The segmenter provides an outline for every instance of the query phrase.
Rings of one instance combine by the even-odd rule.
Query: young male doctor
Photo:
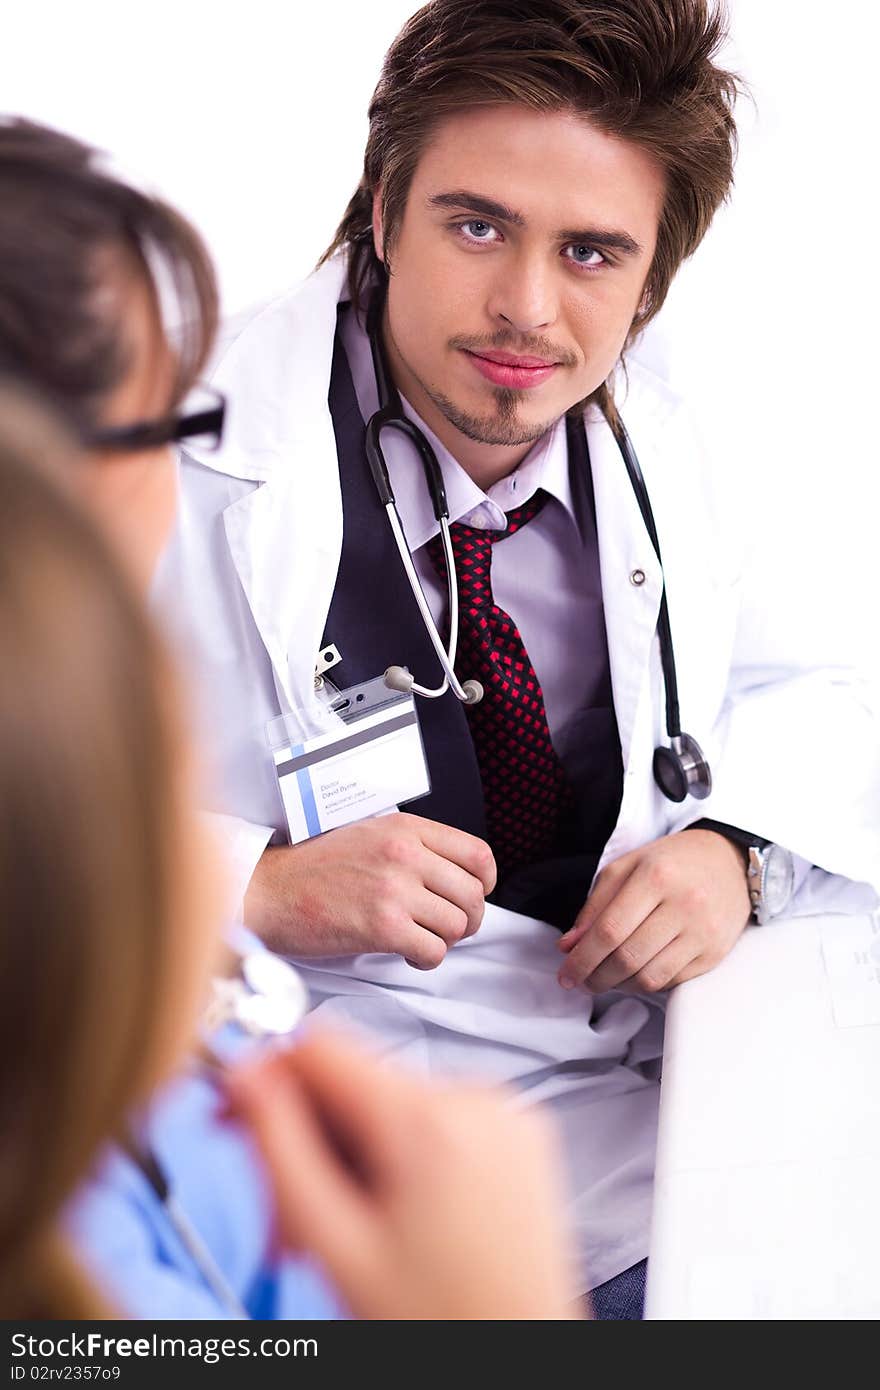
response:
[[[319,272],[252,320],[227,350],[213,381],[230,396],[230,431],[222,452],[183,454],[183,521],[163,579],[201,673],[223,782],[223,804],[251,927],[303,965],[320,1013],[355,1020],[422,1067],[492,1075],[555,1110],[567,1142],[587,1282],[617,1289],[623,1316],[639,1316],[656,1121],[660,991],[708,970],[728,953],[751,918],[807,909],[830,875],[876,879],[878,850],[867,820],[876,770],[858,750],[874,738],[857,686],[806,651],[801,662],[781,662],[755,642],[741,612],[740,537],[718,528],[707,465],[668,389],[622,354],[660,307],[677,266],[695,250],[732,183],[735,80],[714,62],[723,26],[702,0],[434,0],[410,20],[389,51],[371,107],[364,175]],[[415,698],[425,756],[347,722],[322,745],[328,691],[369,701],[393,665],[435,691],[445,680],[413,584],[443,637],[457,639],[456,678],[482,687],[482,700],[465,704],[468,687]],[[444,545],[417,444],[397,425],[379,437],[414,576],[407,575],[382,478],[369,465],[365,426],[381,404],[419,429],[437,457],[448,504],[460,619],[451,634]],[[343,824],[347,793],[375,806],[376,749],[400,810]],[[412,734],[409,700],[391,708],[399,738]],[[626,452],[621,420],[636,451],[650,506]]]

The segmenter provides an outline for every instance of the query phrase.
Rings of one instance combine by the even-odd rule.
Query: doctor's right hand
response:
[[[487,896],[495,886],[496,866],[489,845],[464,831],[401,812],[356,822],[295,845],[266,849],[255,871],[245,898],[245,921],[274,951],[297,956],[332,956],[375,952],[401,955],[416,968],[431,969],[441,964],[449,947],[479,930]]]

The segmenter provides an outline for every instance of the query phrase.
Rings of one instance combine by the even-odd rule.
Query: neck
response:
[[[489,444],[472,439],[460,430],[449,420],[400,355],[389,331],[386,317],[383,326],[383,338],[388,362],[394,384],[423,421],[477,486],[486,493],[493,485],[514,472],[533,447],[535,440],[513,445]]]

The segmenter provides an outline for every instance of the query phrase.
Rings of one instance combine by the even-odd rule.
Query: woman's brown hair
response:
[[[218,296],[212,261],[198,233],[174,208],[114,174],[98,151],[70,136],[20,118],[0,118],[0,375],[16,376],[48,398],[76,430],[89,433],[99,426],[102,403],[127,375],[129,351],[124,319],[108,292],[108,257],[116,257],[143,276],[161,321],[174,327],[177,370],[172,408],[195,383],[212,346],[218,319]]]
[[[160,999],[171,970],[170,917],[176,867],[173,843],[179,827],[173,768],[180,751],[171,710],[171,674],[147,615],[107,546],[55,474],[84,465],[38,407],[5,389],[0,392],[0,957],[0,1316],[11,1317],[78,1317],[103,1311],[67,1255],[57,1229],[60,1210],[106,1140],[119,1131],[132,1102],[143,1097],[160,1051]]]
[[[540,111],[570,110],[586,117],[601,131],[634,142],[652,154],[666,171],[666,194],[643,306],[631,326],[630,342],[660,308],[679,264],[695,251],[732,184],[736,139],[733,111],[739,80],[714,62],[726,34],[724,9],[701,0],[432,0],[410,19],[389,49],[371,104],[363,176],[322,262],[342,247],[349,251],[349,290],[353,302],[361,305],[368,283],[387,274],[372,245],[373,193],[381,187],[383,228],[387,257],[401,223],[414,171],[434,128],[448,116],[483,104],[515,103]],[[611,404],[605,387],[596,394],[600,405]]]

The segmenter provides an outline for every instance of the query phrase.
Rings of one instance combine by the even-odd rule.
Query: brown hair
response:
[[[174,962],[169,938],[177,822],[172,769],[180,751],[168,704],[173,688],[167,662],[147,615],[100,536],[52,471],[70,460],[71,447],[34,405],[4,390],[0,392],[0,832],[0,959],[0,1317],[99,1316],[101,1307],[66,1254],[57,1232],[58,1213],[106,1140],[120,1129],[131,1104],[146,1093],[160,1048],[159,998]]]
[[[173,208],[112,175],[97,151],[72,137],[22,119],[0,117],[0,374],[14,375],[40,391],[79,430],[94,430],[104,398],[123,380],[129,367],[123,319],[107,302],[107,253],[121,253],[146,281],[161,320],[165,302],[179,326],[173,408],[193,385],[210,351],[217,325],[218,297],[212,262],[197,231]]]
[[[349,249],[349,287],[352,300],[361,305],[368,282],[387,273],[374,251],[372,231],[373,193],[381,186],[386,253],[400,225],[414,171],[434,128],[447,116],[483,104],[518,103],[539,111],[571,110],[586,117],[602,131],[632,141],[656,157],[666,172],[666,191],[654,258],[647,278],[645,304],[633,322],[628,343],[660,309],[677,268],[696,249],[732,184],[736,134],[732,111],[739,80],[713,62],[726,33],[724,10],[703,0],[454,0],[432,0],[410,19],[388,51],[369,110],[369,129],[363,176],[322,262],[339,249]],[[608,395],[603,387],[596,396],[604,406]]]

